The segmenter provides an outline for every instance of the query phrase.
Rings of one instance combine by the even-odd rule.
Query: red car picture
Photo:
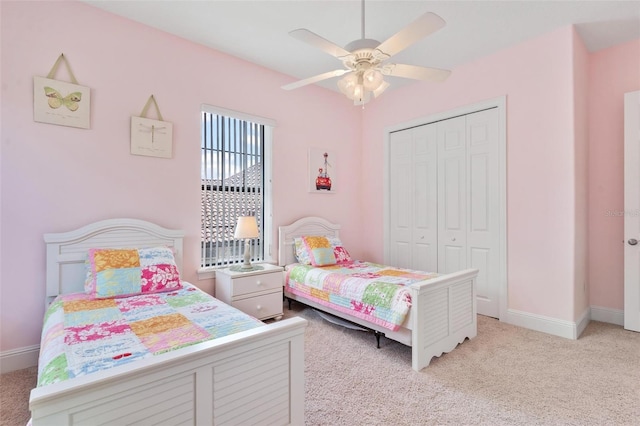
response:
[[[326,152],[323,154],[324,158],[324,168],[318,168],[318,175],[315,182],[316,184],[316,190],[324,190],[331,191],[331,179],[328,174],[328,170],[329,164],[327,160],[328,154]]]

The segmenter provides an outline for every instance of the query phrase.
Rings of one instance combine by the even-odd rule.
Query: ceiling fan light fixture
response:
[[[352,100],[358,100],[363,98],[364,96],[365,91],[363,85],[361,84],[359,84],[355,86],[352,96],[353,96]]]
[[[370,97],[370,92],[364,90],[360,93],[364,93],[359,97],[355,99],[353,99],[354,103],[355,106],[362,105],[366,104],[370,100],[371,96]]]
[[[384,92],[390,85],[391,84],[383,80],[381,84],[374,90],[373,91],[374,97],[376,97],[376,98]]]
[[[344,94],[348,96],[353,93],[354,87],[358,84],[358,79],[356,74],[352,72],[346,75],[346,76],[339,80],[337,84],[340,91]]]
[[[357,84],[353,86],[352,86],[350,91],[347,91],[345,94],[347,98],[354,101],[358,101],[362,99],[364,97],[365,91],[362,85],[361,84]]]
[[[366,90],[371,91],[375,91],[384,83],[383,76],[379,70],[373,69],[369,69],[364,71],[363,78],[363,83]]]
[[[355,105],[363,105],[369,101],[372,93],[376,97],[382,93],[389,86],[388,82],[384,81],[382,73],[378,70],[370,69],[365,71],[355,71],[348,74],[338,81],[337,85],[340,91],[349,99],[353,101]]]
[[[389,87],[389,83],[384,80],[382,73],[378,70],[373,69],[369,69],[365,71],[355,71],[348,74],[338,81],[337,85],[340,91],[349,99],[353,101],[355,105],[363,105],[371,99],[371,94],[377,97]]]

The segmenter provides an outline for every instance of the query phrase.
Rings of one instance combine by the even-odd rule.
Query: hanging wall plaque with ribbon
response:
[[[139,117],[131,116],[131,154],[167,158],[172,158],[172,123],[164,121],[155,98],[151,95],[144,107]],[[158,120],[151,119],[145,117],[152,102],[155,107],[157,112]]]
[[[34,76],[34,121],[39,122],[89,129],[90,125],[90,88],[79,85],[64,54],[61,54],[56,61],[46,78],[44,77]],[[71,82],[67,82],[53,79],[62,61],[66,66]]]

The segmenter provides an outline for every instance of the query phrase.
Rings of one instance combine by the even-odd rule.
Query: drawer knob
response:
[[[261,305],[257,305],[256,308],[257,310],[261,310],[262,308],[262,306]]]
[[[257,286],[263,285],[262,284],[260,280],[259,280],[256,282]]]

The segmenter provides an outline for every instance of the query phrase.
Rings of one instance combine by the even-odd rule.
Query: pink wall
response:
[[[0,352],[38,344],[43,313],[45,253],[42,233],[66,231],[103,218],[132,217],[153,221],[164,226],[186,230],[183,277],[209,290],[212,282],[198,281],[200,210],[200,104],[205,103],[277,120],[274,136],[274,226],[314,213],[344,225],[343,239],[357,257],[360,226],[358,192],[361,110],[352,106],[337,94],[314,86],[287,93],[279,88],[291,78],[107,13],[79,2],[3,2],[1,20],[2,51],[1,218],[0,319],[1,327]],[[33,75],[46,75],[60,53],[65,53],[79,82],[92,88],[90,131],[33,122]],[[169,160],[129,155],[130,116],[139,114],[150,94],[154,94],[165,119],[173,123],[174,158]],[[307,193],[307,148],[312,146],[325,147],[338,152],[340,189],[334,196]],[[56,78],[68,80],[67,72],[61,69]]]
[[[623,103],[624,93],[640,90],[640,40],[636,40],[593,53],[589,59],[589,200],[589,287],[590,305],[619,310],[624,309],[624,277],[623,235],[624,217],[615,214],[624,212],[624,199],[623,195],[624,175],[623,158],[624,154]]]
[[[573,311],[575,197],[573,103],[573,28],[566,27],[455,69],[451,77],[442,84],[421,83],[385,94],[384,102],[374,102],[365,112],[363,131],[363,180],[362,191],[363,207],[368,213],[364,219],[364,229],[383,229],[383,207],[379,189],[382,185],[381,171],[383,163],[383,132],[385,127],[503,95],[507,96],[507,144],[508,283],[508,308],[570,321],[574,319]],[[366,257],[383,261],[383,233],[368,233],[366,237]]]

